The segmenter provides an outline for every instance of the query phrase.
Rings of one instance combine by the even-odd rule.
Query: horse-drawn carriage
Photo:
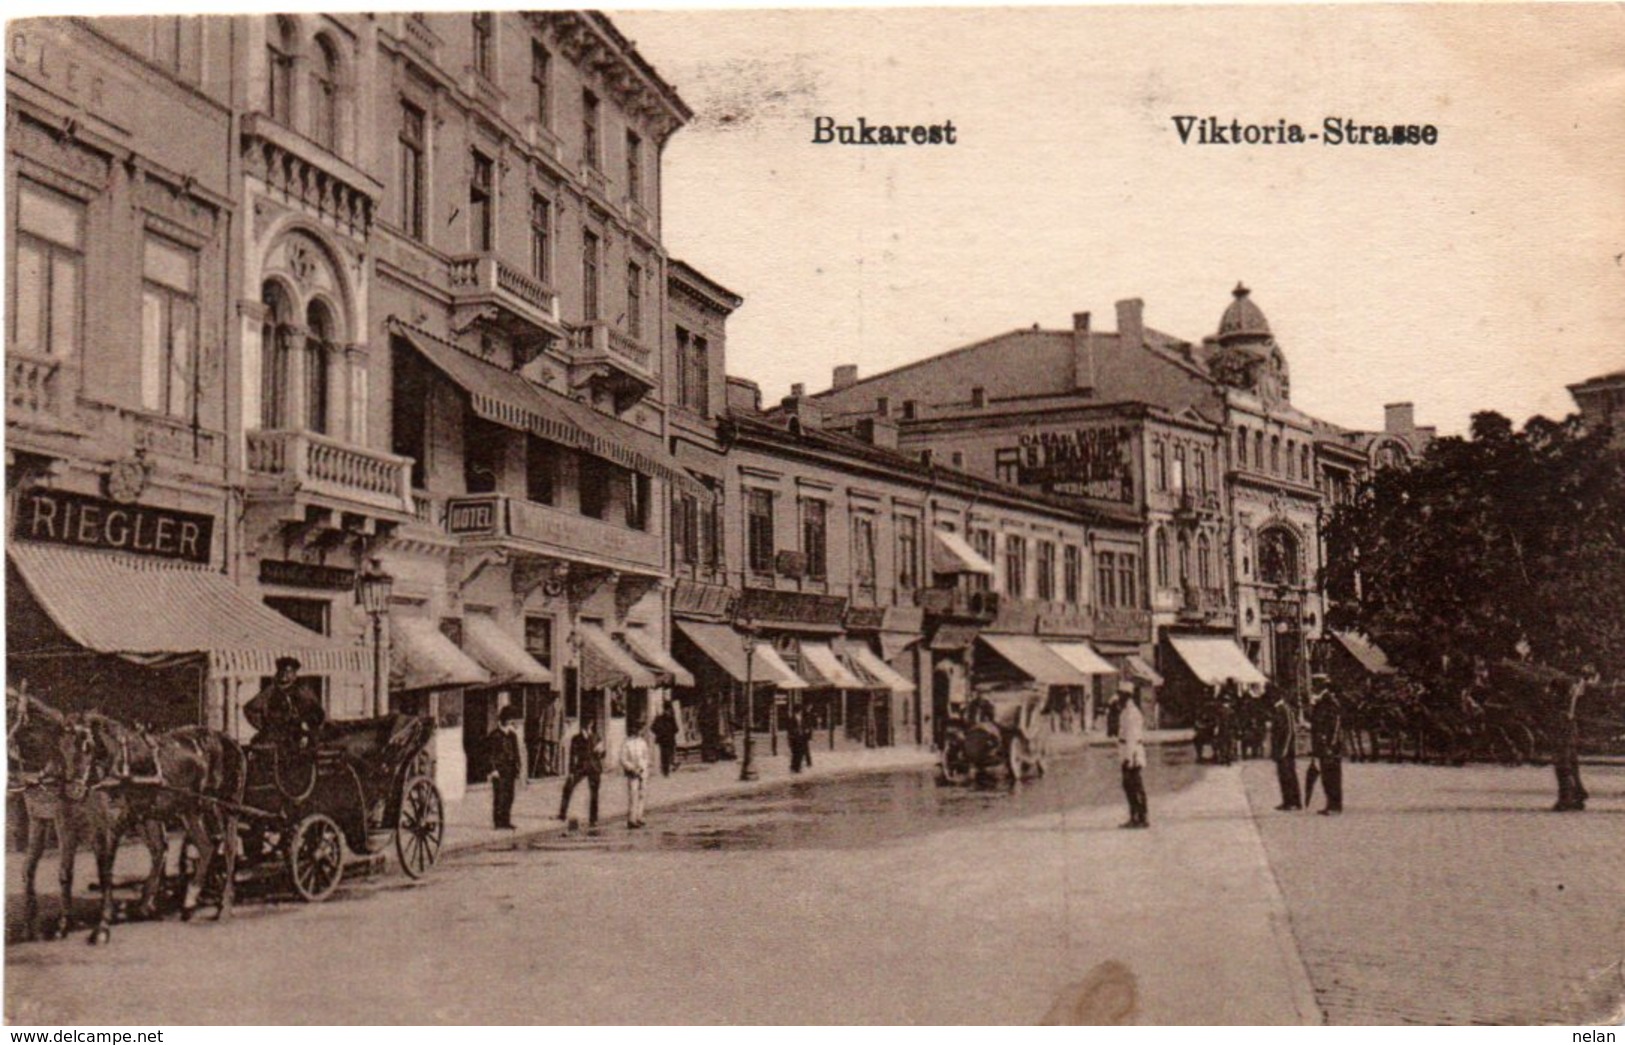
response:
[[[1049,726],[1044,690],[1039,689],[980,691],[947,724],[940,762],[940,778],[948,784],[987,779],[993,771],[1003,769],[1013,781],[1044,774]]]

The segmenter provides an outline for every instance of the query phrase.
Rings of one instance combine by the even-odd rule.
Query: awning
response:
[[[390,621],[391,637],[391,688],[397,690],[435,689],[488,684],[491,680],[488,673],[441,632],[435,622],[429,618],[392,615]]]
[[[979,628],[971,625],[943,624],[936,629],[929,644],[929,649],[936,651],[960,651],[972,647],[979,634]]]
[[[9,548],[10,559],[34,600],[68,639],[87,650],[141,660],[180,655],[205,655],[212,675],[249,678],[274,674],[276,658],[295,656],[307,673],[366,673],[370,659],[366,648],[337,642],[304,628],[247,595],[223,575],[204,568],[114,554],[15,541]],[[26,651],[12,649],[11,656],[26,655]]]
[[[1088,675],[1118,674],[1118,669],[1104,659],[1091,647],[1086,643],[1076,642],[1051,642],[1044,643],[1053,652],[1079,671]]]
[[[997,635],[981,634],[978,639],[1032,680],[1048,685],[1085,686],[1090,685],[1090,676],[1079,671],[1052,651],[1037,637],[1022,635]]]
[[[885,659],[890,660],[905,652],[908,648],[921,641],[922,636],[917,634],[881,631],[878,636]]]
[[[916,688],[914,684],[884,661],[865,645],[855,642],[847,643],[846,650],[848,658],[860,672],[868,677],[875,686],[885,688],[897,693],[912,693]]]
[[[695,685],[694,676],[677,662],[652,634],[640,628],[628,628],[624,635],[625,641],[635,656],[647,664],[671,676],[672,685],[690,688]]]
[[[469,613],[464,620],[464,641],[467,653],[490,672],[492,684],[547,684],[553,681],[553,675],[521,646],[519,641],[500,627],[494,619],[483,614]]]
[[[931,552],[933,573],[970,573],[990,576],[994,575],[994,567],[988,560],[975,551],[965,539],[957,533],[940,529],[933,532],[936,539]]]
[[[805,665],[815,677],[814,681],[821,682],[826,686],[843,689],[861,689],[870,687],[866,681],[855,674],[841,662],[829,644],[804,640],[800,645],[800,652]]]
[[[597,689],[619,684],[637,688],[653,688],[661,685],[660,680],[633,657],[627,649],[615,642],[613,638],[598,625],[582,624],[577,628],[582,640],[582,688]]]
[[[732,628],[723,624],[676,620],[674,626],[701,651],[707,659],[736,681],[742,683],[747,680],[747,667],[742,636]]]
[[[1161,686],[1164,682],[1163,677],[1143,659],[1136,655],[1128,655],[1123,658],[1125,666],[1130,674],[1141,680],[1154,686]]]
[[[754,665],[757,680],[775,685],[782,689],[806,689],[809,684],[792,670],[772,645],[764,642],[758,642],[755,649]]]
[[[1230,638],[1217,636],[1180,636],[1169,638],[1170,644],[1199,680],[1209,685],[1219,685],[1231,678],[1241,684],[1265,684],[1268,680],[1247,658],[1241,649]]]
[[[520,374],[481,360],[422,328],[392,317],[388,327],[412,345],[422,356],[468,393],[476,416],[619,463],[626,468],[671,482],[696,496],[708,496],[708,491],[666,450],[660,437],[601,413],[587,405],[536,384]]]
[[[1353,632],[1333,631],[1333,635],[1349,654],[1369,673],[1380,675],[1395,674],[1395,669],[1390,663],[1384,651],[1368,638]]]

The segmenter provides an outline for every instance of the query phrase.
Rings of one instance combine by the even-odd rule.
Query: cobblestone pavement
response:
[[[1345,809],[1341,818],[1278,812],[1273,764],[1253,761],[1244,770],[1247,795],[1290,913],[1291,924],[1320,1005],[1331,1024],[1551,1024],[1618,1023],[1625,1012],[1625,768],[1587,766],[1588,812],[1552,814],[1555,789],[1550,768],[1444,767],[1345,764]]]

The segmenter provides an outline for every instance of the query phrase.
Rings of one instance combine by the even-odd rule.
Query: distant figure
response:
[[[1270,715],[1270,744],[1271,756],[1276,765],[1281,797],[1277,810],[1297,810],[1303,807],[1296,770],[1296,719],[1292,707],[1281,690],[1272,682],[1266,688],[1266,698],[1271,700]]]
[[[1334,815],[1342,812],[1343,798],[1341,782],[1341,761],[1343,752],[1342,707],[1333,689],[1327,687],[1320,692],[1310,711],[1311,751],[1325,787],[1326,803],[1320,815]]]
[[[653,736],[659,752],[661,776],[665,777],[671,775],[675,762],[679,727],[671,705],[668,701],[650,726],[650,731]]]
[[[811,752],[812,728],[804,711],[798,706],[791,711],[787,727],[787,735],[790,751],[790,769],[793,774],[799,774],[803,767],[811,768],[812,764]]]
[[[486,737],[486,755],[492,787],[493,813],[493,828],[500,830],[515,830],[512,815],[516,783],[521,770],[521,759],[518,733],[523,714],[518,707],[509,704],[499,712],[499,724]]]
[[[1144,732],[1144,719],[1134,687],[1128,684],[1120,684],[1118,692],[1119,718],[1118,748],[1123,787],[1129,808],[1129,820],[1120,826],[1124,828],[1148,828],[1148,806],[1143,777],[1145,763]]]
[[[275,662],[276,674],[272,682],[243,706],[243,714],[256,731],[254,743],[271,745],[286,751],[298,750],[314,743],[317,732],[327,719],[322,705],[306,685],[299,681],[300,661],[291,657],[280,657]]]
[[[1218,690],[1216,740],[1217,762],[1229,766],[1235,760],[1237,743],[1236,722],[1240,696],[1239,687],[1234,678],[1227,678]]]
[[[628,735],[621,748],[620,763],[626,781],[628,797],[628,829],[643,828],[647,778],[650,767],[650,755],[649,746],[640,726],[629,723]]]
[[[579,732],[570,739],[568,751],[568,773],[563,790],[558,819],[566,821],[572,796],[577,785],[585,779],[590,791],[589,814],[589,827],[596,827],[598,819],[599,795],[605,750],[602,740],[598,736],[594,721],[588,718],[583,723]]]
[[[1553,764],[1558,786],[1558,799],[1553,811],[1584,811],[1588,793],[1581,782],[1578,755],[1578,728],[1577,721],[1578,703],[1585,690],[1601,680],[1594,666],[1587,664],[1583,670],[1582,679],[1570,685],[1555,679],[1551,686],[1551,698],[1555,721],[1553,730],[1555,742]]]

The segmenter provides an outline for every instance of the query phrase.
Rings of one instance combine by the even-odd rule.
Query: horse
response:
[[[60,910],[55,929],[57,935],[66,935],[70,926],[74,864],[84,820],[79,804],[68,801],[59,746],[65,715],[21,689],[7,688],[7,753],[10,789],[21,793],[28,822],[27,853],[24,872],[25,901],[23,939],[32,940],[39,938],[37,891],[35,885],[37,869],[45,851],[51,829],[55,830],[59,853]]]
[[[231,737],[203,727],[184,727],[156,735],[135,729],[95,712],[67,716],[62,730],[61,755],[69,799],[82,803],[88,833],[94,845],[102,897],[98,922],[88,941],[94,945],[108,941],[113,917],[113,866],[119,842],[132,828],[139,827],[153,860],[143,889],[138,914],[152,917],[164,874],[168,823],[178,820],[199,857],[184,893],[182,918],[192,920],[218,848],[224,851],[224,876],[216,919],[226,919],[231,913],[236,856],[236,810],[242,803],[247,771],[245,752]]]

